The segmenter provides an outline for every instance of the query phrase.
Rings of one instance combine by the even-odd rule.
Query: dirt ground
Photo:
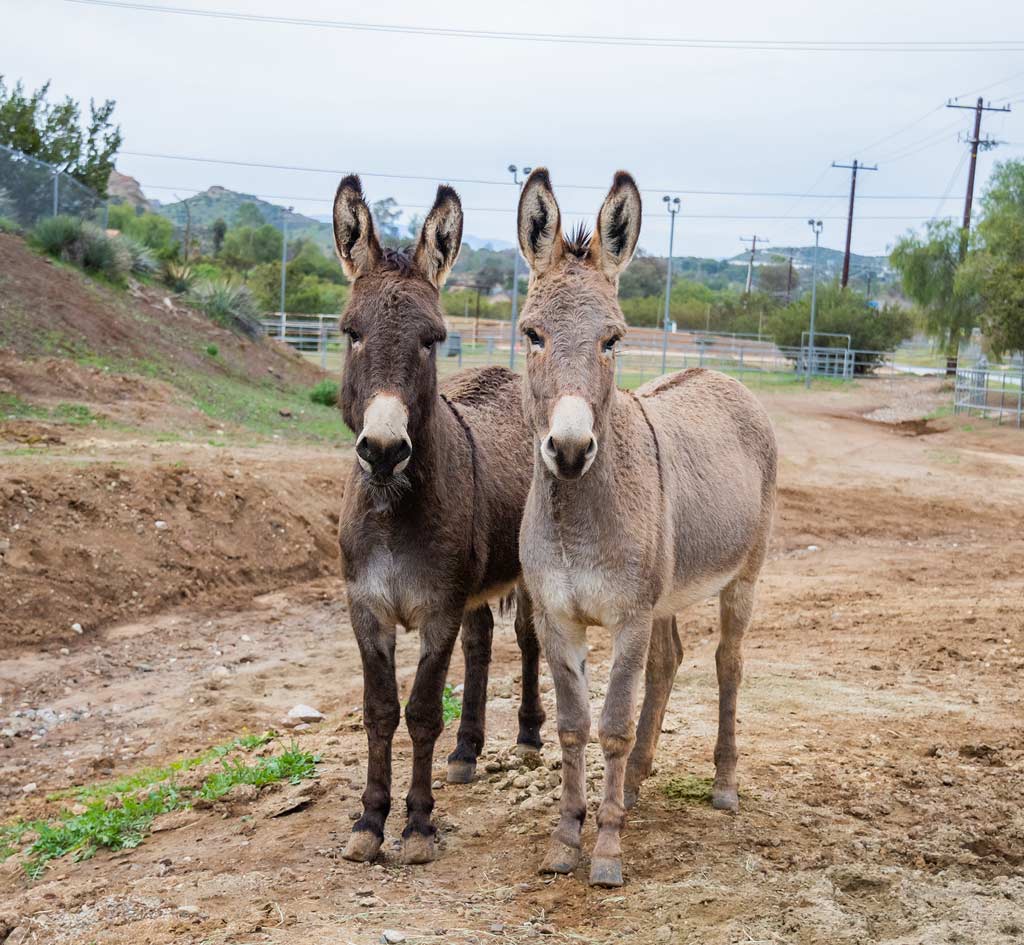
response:
[[[152,552],[135,579],[114,582],[112,600],[150,593],[143,606],[103,607],[101,574],[120,573],[125,562],[59,549],[53,594],[75,596],[90,615],[81,634],[60,625],[0,649],[0,730],[20,718],[18,734],[0,737],[0,822],[56,810],[44,795],[202,750],[241,733],[278,726],[290,706],[308,702],[328,719],[294,737],[321,757],[318,786],[293,813],[277,817],[279,792],[181,818],[132,849],[79,862],[58,861],[32,883],[13,859],[0,868],[0,942],[22,943],[368,945],[393,929],[411,943],[608,942],[966,945],[1024,942],[1024,578],[1020,535],[1024,438],[1018,431],[923,416],[950,397],[932,381],[860,383],[854,389],[764,393],[781,442],[780,510],[747,653],[739,719],[741,810],[736,816],[668,798],[660,789],[668,777],[710,777],[716,718],[716,605],[711,600],[681,618],[685,657],[664,726],[656,767],[624,835],[625,888],[589,890],[586,858],[573,878],[542,878],[535,872],[555,816],[555,731],[546,724],[543,769],[507,771],[504,751],[515,738],[519,661],[509,620],[499,621],[491,677],[487,753],[476,783],[436,790],[442,855],[427,867],[400,867],[394,857],[412,751],[403,728],[396,739],[395,805],[381,862],[356,866],[339,858],[362,790],[361,674],[332,550],[324,546],[348,456],[336,450],[277,446],[211,450],[150,442],[131,450],[68,436],[50,459],[5,458],[4,473],[41,515],[78,468],[84,478],[80,545],[101,546],[105,518],[128,535],[134,507]],[[316,568],[255,580],[229,558],[203,560],[210,536],[240,516],[248,523],[238,542],[265,541],[267,559],[294,544],[296,562],[320,559]],[[37,608],[47,583],[30,572],[5,587],[3,607]],[[610,652],[605,632],[592,628],[592,699],[602,698]],[[403,698],[411,685],[419,642],[410,634],[398,640]],[[192,556],[202,586],[180,598],[166,593]],[[450,724],[437,747],[438,778],[455,736]],[[553,719],[553,692],[545,674],[545,706]],[[596,777],[601,755],[595,742],[589,753]],[[593,818],[587,818],[585,850],[594,842]],[[462,681],[462,664],[456,656],[450,681]],[[270,536],[275,515],[288,537]]]

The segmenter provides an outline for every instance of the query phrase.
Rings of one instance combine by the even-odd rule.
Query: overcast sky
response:
[[[167,201],[216,184],[263,195],[307,213],[327,213],[339,171],[426,176],[426,181],[366,176],[363,186],[371,199],[392,195],[413,215],[431,203],[436,182],[465,179],[509,182],[508,163],[549,166],[566,222],[593,216],[615,168],[631,170],[645,195],[642,247],[664,255],[669,229],[661,195],[680,193],[683,209],[676,225],[676,254],[728,256],[742,249],[739,238],[757,232],[777,245],[809,243],[808,215],[824,217],[823,245],[842,248],[850,173],[828,165],[858,158],[881,167],[861,176],[853,243],[855,252],[883,253],[899,233],[935,214],[962,214],[967,148],[956,140],[973,115],[941,107],[952,96],[1015,102],[1014,113],[986,115],[982,130],[1010,143],[978,159],[982,187],[996,159],[1024,156],[1024,50],[945,53],[612,47],[356,31],[154,13],[52,0],[0,0],[0,73],[34,86],[50,78],[57,95],[116,99],[125,150],[332,169],[330,173],[210,164],[121,154],[118,169],[139,179],[148,195]],[[356,4],[318,0],[152,0],[181,8],[478,30],[734,40],[999,42],[1024,39],[1024,4],[1007,0],[897,0],[837,4],[795,1],[690,3],[525,0],[500,6],[481,2]],[[456,183],[466,209],[466,233],[513,239],[516,194],[511,184]],[[813,193],[811,197],[699,195],[687,191]]]

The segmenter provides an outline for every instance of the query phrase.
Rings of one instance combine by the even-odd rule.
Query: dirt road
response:
[[[589,890],[585,861],[574,878],[544,879],[535,872],[555,816],[555,728],[545,726],[544,768],[508,771],[502,750],[514,740],[518,657],[507,620],[497,630],[489,710],[488,771],[471,786],[441,786],[436,792],[442,856],[427,867],[400,867],[393,858],[412,753],[403,729],[396,741],[396,802],[382,861],[369,867],[338,858],[362,789],[364,741],[360,724],[361,678],[339,580],[329,575],[223,610],[215,598],[16,652],[0,662],[0,728],[32,711],[31,725],[0,743],[0,820],[56,811],[46,792],[125,773],[280,723],[290,706],[308,702],[328,716],[326,722],[295,734],[298,744],[321,755],[319,790],[287,816],[272,816],[285,790],[197,812],[132,849],[53,865],[34,883],[24,877],[14,857],[0,868],[0,942],[21,943],[272,943],[306,945],[379,942],[385,929],[400,932],[407,942],[677,942],[697,945],[882,943],[1024,943],[1024,632],[1020,523],[1024,440],[1017,432],[946,420],[914,422],[943,398],[926,383],[764,396],[782,447],[780,514],[747,652],[740,720],[741,812],[733,817],[665,794],[668,779],[710,777],[715,723],[716,605],[709,601],[681,619],[685,655],[666,720],[656,765],[624,838],[627,885],[621,890]],[[599,700],[607,679],[608,636],[594,628],[592,697]],[[403,698],[411,682],[419,642],[410,634],[398,640]],[[437,771],[454,742],[453,724],[440,739]],[[553,718],[553,692],[545,675],[545,705]],[[595,777],[600,771],[599,747],[589,749]],[[223,464],[245,467],[245,455],[227,456]],[[585,831],[585,849],[593,844],[593,818]],[[449,678],[463,678],[458,656]]]

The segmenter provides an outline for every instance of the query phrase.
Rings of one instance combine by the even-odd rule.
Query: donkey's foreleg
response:
[[[452,783],[469,783],[473,778],[478,758],[484,744],[488,674],[491,655],[494,620],[490,608],[486,605],[464,615],[461,636],[465,667],[465,672],[461,719],[455,748],[448,758],[447,782]]]
[[[721,637],[716,653],[716,665],[719,689],[719,717],[718,734],[714,755],[716,771],[711,802],[716,809],[738,811],[738,789],[736,772],[737,758],[735,735],[737,698],[742,676],[742,640],[752,616],[756,575],[752,578],[741,575],[734,579],[720,594]]]
[[[458,632],[462,609],[455,612],[428,618],[420,628],[421,653],[411,695],[406,708],[406,721],[413,745],[413,766],[411,786],[407,798],[408,821],[403,833],[401,861],[407,864],[428,863],[435,858],[435,829],[431,821],[434,800],[431,787],[433,754],[436,740],[443,730],[442,694],[451,655]]]
[[[579,861],[582,827],[586,812],[585,750],[589,739],[590,719],[587,664],[586,626],[573,624],[561,624],[545,616],[539,615],[538,623],[554,682],[556,694],[558,731],[562,752],[562,789],[559,822],[550,839],[548,849],[540,869],[542,873],[571,873]]]
[[[667,704],[683,653],[675,617],[654,619],[645,675],[645,691],[637,732],[636,742],[628,760],[625,778],[624,801],[627,809],[632,809],[638,798],[641,784],[650,775]]]
[[[604,787],[602,802],[598,811],[598,837],[592,858],[590,884],[600,886],[622,886],[620,834],[625,822],[624,787],[627,759],[635,743],[635,727],[636,707],[641,678],[646,664],[652,628],[651,614],[647,612],[633,618],[617,629],[614,636],[612,666],[604,705],[600,721],[599,736],[605,760]]]
[[[539,680],[540,646],[534,621],[532,603],[526,590],[521,585],[516,592],[515,632],[521,656],[522,680],[521,702],[518,714],[519,730],[517,740],[517,748],[521,753],[536,752],[542,747],[541,729],[546,718],[540,697]]]
[[[376,858],[384,836],[384,825],[391,807],[392,738],[401,716],[395,676],[395,627],[382,627],[370,611],[363,606],[350,601],[351,621],[359,647],[363,669],[363,722],[368,741],[367,782],[362,798],[363,814],[355,825],[343,855],[347,859],[362,862]]]

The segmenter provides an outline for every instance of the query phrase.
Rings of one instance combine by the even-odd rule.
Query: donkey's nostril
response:
[[[591,436],[589,444],[585,452],[585,459],[589,461],[594,457],[597,451],[597,441],[595,437]]]
[[[355,449],[357,456],[368,462],[372,462],[375,451],[369,440],[364,436],[359,439],[356,445]]]

